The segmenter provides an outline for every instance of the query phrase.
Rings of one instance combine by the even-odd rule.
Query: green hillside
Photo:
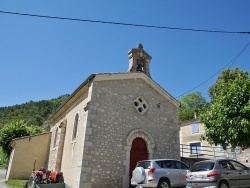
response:
[[[0,107],[0,128],[6,124],[18,120],[23,120],[29,125],[37,125],[46,128],[48,127],[48,123],[47,119],[62,103],[66,101],[69,96],[70,95],[63,95],[59,97],[54,99],[48,100],[42,100],[37,102],[31,101],[24,104],[17,105],[6,107]]]

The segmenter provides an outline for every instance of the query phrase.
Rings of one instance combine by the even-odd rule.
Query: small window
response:
[[[173,165],[172,160],[159,160],[161,161],[156,161],[157,164],[162,168],[173,168]]]
[[[187,165],[179,161],[174,161],[175,167],[175,168],[180,169],[185,169],[185,170],[189,168]]]
[[[58,127],[57,127],[55,132],[54,139],[53,147],[55,148],[56,146],[58,133]]]
[[[230,164],[228,160],[222,160],[224,161],[219,161],[220,166],[224,169],[231,170],[229,169],[234,169],[234,168],[231,164],[231,162]]]
[[[196,122],[196,124],[192,124],[192,134],[199,133],[199,126]]]
[[[140,114],[142,114],[148,110],[148,105],[144,98],[142,97],[138,97],[138,98],[134,100],[134,106]]]
[[[241,170],[245,170],[246,168],[247,167],[242,164],[238,162],[230,160],[230,162],[233,166],[234,168],[231,169]]]
[[[74,125],[72,137],[72,140],[76,139],[77,132],[78,126],[79,114],[77,113],[75,117]]]
[[[164,163],[163,166],[164,164],[163,168],[174,168],[172,161],[164,161]]]
[[[143,167],[145,169],[149,169],[151,165],[151,162],[149,161],[146,161],[142,162],[138,162],[137,166],[135,167]]]
[[[214,162],[210,162],[204,161],[205,162],[200,162],[196,163],[191,167],[190,172],[194,172],[205,171],[209,171],[213,169],[215,164]]]
[[[201,152],[201,143],[199,142],[197,143],[191,143],[190,146],[190,153],[193,154],[200,154]]]

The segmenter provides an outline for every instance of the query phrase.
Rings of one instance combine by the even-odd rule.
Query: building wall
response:
[[[60,116],[60,118],[56,121],[55,125],[51,129],[52,135],[52,139],[50,147],[49,166],[51,170],[61,170],[64,174],[64,179],[66,184],[72,188],[79,187],[79,183],[80,179],[82,162],[83,152],[83,147],[85,138],[86,124],[86,117],[87,113],[84,109],[88,101],[88,93],[86,92],[83,96],[79,97],[72,106],[69,106],[66,112]],[[76,134],[76,139],[72,140],[73,129],[74,127],[75,117],[77,113],[79,114],[77,136]],[[58,129],[58,135],[56,136],[56,129]],[[56,144],[54,145],[54,140]]]
[[[164,95],[160,94],[147,83],[141,79],[129,78],[116,80],[94,80],[94,82],[88,82],[88,89],[84,94],[80,95],[76,92],[71,98],[75,102],[66,104],[67,109],[55,120],[51,129],[52,140],[51,138],[49,161],[49,169],[54,170],[61,170],[64,174],[65,181],[71,188],[118,187],[129,188],[129,174],[130,151],[133,140],[137,137],[143,138],[147,145],[148,153],[149,158],[173,158],[180,159],[179,136],[179,126],[177,122],[177,107],[172,102],[173,99],[167,100],[165,91]],[[134,105],[135,101],[139,97],[146,101],[146,113],[140,114]],[[72,136],[75,117],[77,113],[79,114],[78,129],[76,139],[72,141]],[[77,91],[82,91],[80,87]],[[129,75],[125,74],[126,78]]]
[[[91,188],[95,187],[102,188],[107,187],[128,188],[129,184],[129,153],[132,139],[127,138],[142,137],[148,145],[148,151],[150,151],[149,158],[173,158],[180,159],[179,136],[179,126],[177,122],[177,108],[169,101],[144,81],[141,79],[132,79],[128,80],[99,81],[93,83],[92,95],[88,111],[87,128],[84,146],[84,153],[82,165],[82,170],[80,183],[80,187]],[[134,106],[134,100],[141,96],[147,103],[147,110],[144,114],[140,114]],[[159,106],[157,105],[163,103]]]
[[[37,170],[41,168],[42,167],[47,167],[49,146],[50,142],[50,134],[48,133],[43,133],[45,134],[41,134],[28,137],[23,137],[12,141],[12,151],[11,155],[7,172],[6,179],[28,179],[34,167],[34,163],[36,159],[36,163],[35,168]]]
[[[196,157],[203,158],[208,158],[206,159],[217,157],[230,157],[231,154],[229,154],[230,152],[223,150],[221,146],[210,145],[207,141],[201,140],[201,136],[205,133],[205,128],[203,123],[199,122],[198,118],[181,124],[180,132],[181,154],[182,157],[193,157],[198,158]],[[191,150],[191,145],[195,143],[200,143],[200,147],[196,149],[200,150],[196,153],[192,153]],[[198,127],[198,132],[194,131],[192,127],[195,123]]]
[[[185,158],[184,161],[191,165],[195,162],[189,158],[197,158],[197,160],[208,159],[222,157],[231,158],[236,160],[246,165],[246,166],[250,166],[249,162],[250,160],[250,149],[246,147],[243,151],[239,146],[234,149],[232,149],[229,145],[226,150],[223,150],[221,146],[210,145],[207,141],[201,140],[201,135],[205,133],[205,125],[197,120],[199,119],[196,119],[185,122],[184,121],[181,125],[180,132],[180,142],[181,146],[180,151],[181,157]],[[193,143],[198,143],[196,142],[200,142],[201,146],[200,150],[202,150],[197,154],[192,154],[191,152],[190,145]],[[193,133],[192,130],[192,125],[194,124],[198,124],[199,129],[199,133]],[[188,161],[193,161],[193,162],[189,163]]]
[[[200,143],[200,144],[202,148],[207,146],[211,146],[205,141],[201,141],[201,135],[205,133],[204,129],[204,125],[197,120],[194,120],[181,124],[180,133],[181,154],[182,157],[196,157],[196,154],[192,154],[190,150],[190,144],[196,143]],[[198,132],[193,132],[192,127],[193,124],[197,124],[198,128]],[[200,153],[204,154],[204,151]]]
[[[204,125],[197,120],[195,121],[191,121],[187,123],[183,124],[181,124],[180,132],[181,136],[180,135],[181,139],[180,140],[181,144],[187,144],[195,142],[200,142],[200,139],[201,135],[205,133],[204,129]],[[198,126],[198,130],[199,128],[198,132],[192,133],[192,126],[193,124],[197,124]]]

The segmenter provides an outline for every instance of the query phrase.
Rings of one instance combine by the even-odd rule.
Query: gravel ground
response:
[[[5,177],[6,173],[6,170],[4,169],[0,169],[0,188],[10,188],[8,185],[4,183],[6,181]]]

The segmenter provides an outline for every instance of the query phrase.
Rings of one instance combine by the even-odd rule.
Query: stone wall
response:
[[[76,90],[58,115],[53,117],[54,122],[51,131],[52,135],[49,159],[49,166],[52,170],[56,170],[60,169],[64,174],[65,182],[72,188],[78,188],[82,187],[87,188],[103,187],[128,188],[130,181],[129,173],[130,163],[130,151],[133,140],[138,137],[142,138],[146,142],[149,158],[171,158],[180,159],[179,130],[179,126],[177,122],[177,102],[173,102],[171,98],[163,89],[142,73],[140,74],[131,73],[129,74],[111,74],[97,75],[93,81],[88,81]],[[78,126],[76,139],[72,139],[75,117],[79,114]]]
[[[149,158],[171,158],[180,159],[179,136],[179,126],[177,122],[177,108],[170,101],[166,101],[166,98],[161,95],[147,83],[141,79],[130,79],[132,80],[102,81],[94,82],[91,99],[88,111],[88,115],[84,148],[80,186],[85,188],[92,187],[105,188],[109,187],[119,188],[123,187],[128,188],[129,184],[129,163],[130,159],[129,152],[131,148],[128,137],[142,137],[147,144],[150,151]],[[142,114],[134,107],[134,102],[138,97],[142,97],[147,102],[147,110]],[[164,102],[159,106],[158,104]]]

